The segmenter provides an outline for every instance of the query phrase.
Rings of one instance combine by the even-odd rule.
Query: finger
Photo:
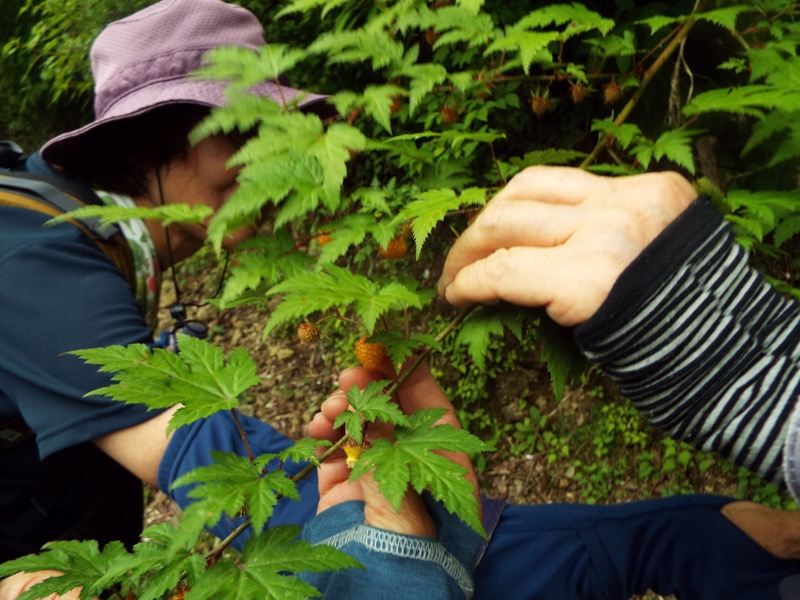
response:
[[[534,166],[525,169],[514,176],[495,197],[503,199],[531,199],[552,204],[573,205],[580,204],[588,197],[597,191],[599,187],[609,184],[614,179],[593,174],[587,171],[573,167],[551,166]]]
[[[551,204],[529,199],[500,198],[496,197],[491,201],[471,225],[458,238],[448,253],[438,285],[438,291],[442,296],[447,286],[461,269],[474,262],[490,255],[499,249],[514,247],[532,247],[545,248],[559,246],[567,241],[581,224],[583,212],[576,207]]]
[[[367,386],[370,382],[385,379],[382,373],[374,371],[361,367],[351,367],[341,372],[339,376],[339,385],[342,390],[346,392],[352,387],[356,386],[361,389]]]

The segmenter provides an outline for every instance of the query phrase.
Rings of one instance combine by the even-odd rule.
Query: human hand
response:
[[[365,522],[369,525],[404,534],[436,537],[436,529],[418,494],[409,490],[404,498],[399,514],[378,490],[370,473],[351,483],[347,480],[351,470],[346,466],[344,453],[340,451],[323,463],[319,471],[319,495],[318,514],[331,507],[349,500],[363,500],[365,504]],[[387,361],[383,374],[361,368],[353,368],[343,371],[339,377],[340,388],[329,397],[309,425],[309,434],[313,437],[335,442],[345,433],[332,427],[336,417],[342,412],[349,409],[345,391],[356,385],[362,388],[372,381],[396,377]],[[444,408],[448,411],[439,421],[461,428],[452,405],[436,384],[426,366],[420,365],[399,388],[397,395],[398,404],[407,415],[423,408]],[[468,477],[477,491],[477,479],[467,456],[459,453],[442,453],[468,469]],[[371,424],[367,433],[367,439],[392,436],[392,429],[389,425]]]
[[[734,501],[722,507],[721,513],[765,550],[778,558],[787,559],[800,559],[800,510],[782,510],[747,501]]]
[[[439,293],[456,306],[502,300],[524,306],[543,306],[554,321],[565,326],[579,325],[590,318],[604,301],[620,274],[697,196],[692,184],[675,172],[666,172],[614,178],[598,176],[576,168],[558,167],[531,167],[516,175],[501,192],[497,194],[455,243],[448,256],[438,285]]]
[[[14,600],[37,584],[51,577],[63,575],[61,572],[52,570],[44,570],[33,572],[20,572],[0,580],[0,600]],[[79,600],[80,592],[80,587],[65,594],[48,596],[47,600]]]

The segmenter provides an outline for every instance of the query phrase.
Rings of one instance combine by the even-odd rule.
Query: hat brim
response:
[[[140,115],[162,106],[180,104],[189,104],[211,107],[222,107],[226,102],[224,94],[227,83],[200,79],[182,79],[158,82],[130,93],[111,106],[102,117],[78,129],[58,135],[47,142],[41,149],[41,156],[51,164],[69,168],[70,163],[76,160],[86,160],[91,154],[93,136],[102,128],[111,124]],[[295,106],[303,111],[316,113],[323,118],[334,116],[336,112],[333,106],[325,101],[329,96],[308,93],[286,86],[279,86],[271,81],[251,87],[248,93],[271,98],[277,102]]]

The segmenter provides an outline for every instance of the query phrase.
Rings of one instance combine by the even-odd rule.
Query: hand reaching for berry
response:
[[[324,462],[319,471],[319,513],[340,503],[351,500],[361,500],[365,502],[365,522],[369,525],[404,534],[432,537],[436,537],[436,529],[419,495],[409,489],[398,513],[384,497],[369,473],[352,483],[348,481],[350,470],[346,463],[345,453],[341,450]],[[361,368],[347,369],[339,375],[340,389],[333,393],[323,404],[320,411],[309,424],[309,433],[312,437],[336,442],[344,434],[343,430],[335,429],[333,425],[338,415],[349,408],[345,391],[356,385],[362,388],[372,381],[396,376],[388,361],[384,361],[379,372]],[[424,408],[444,408],[448,411],[440,421],[461,428],[450,402],[439,388],[425,366],[421,364],[400,387],[397,394],[398,404],[407,415]],[[468,477],[477,491],[477,481],[467,455],[455,453],[442,453],[468,469]],[[367,440],[393,436],[392,427],[387,425],[371,424],[367,433]]]

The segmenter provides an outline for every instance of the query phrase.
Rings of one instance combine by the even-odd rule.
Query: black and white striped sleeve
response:
[[[704,199],[699,199],[647,248],[621,276],[601,309],[587,322],[575,329],[575,337],[586,355],[619,384],[621,392],[635,404],[651,422],[673,436],[705,450],[712,450],[770,480],[787,483],[796,497],[800,497],[800,482],[793,462],[800,462],[800,443],[795,442],[800,419],[792,415],[800,393],[800,304],[783,297],[748,264],[747,252],[733,240],[731,228]]]

